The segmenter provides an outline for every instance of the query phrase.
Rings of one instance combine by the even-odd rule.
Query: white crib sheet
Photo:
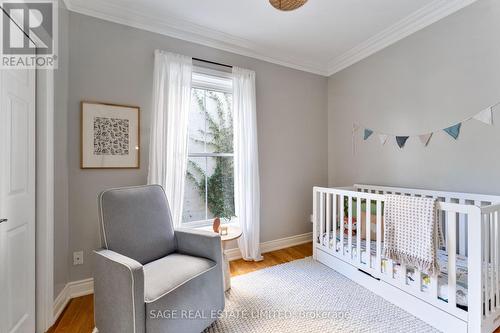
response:
[[[465,309],[467,308],[467,257],[459,255],[457,255],[456,264],[456,279],[457,283],[456,294],[456,299],[457,305]],[[448,256],[446,251],[438,250],[438,256],[440,271],[438,282],[438,297],[444,301],[448,302]],[[416,275],[415,270],[407,267],[406,279],[406,283],[411,286],[415,283]],[[430,278],[424,274],[422,281],[422,292],[430,292]],[[366,240],[361,240],[361,262],[366,264],[367,260],[366,249]],[[376,241],[371,240],[370,245],[371,262],[374,263],[376,259]],[[400,264],[393,264],[393,276],[400,279],[403,272]],[[357,241],[356,236],[352,236],[352,252],[353,258],[357,258]],[[344,234],[343,240],[344,250],[345,253],[350,253],[348,246],[348,237]],[[382,273],[389,274],[387,268],[388,264],[387,260],[382,258]],[[340,251],[341,247],[339,233],[337,229],[337,251]],[[333,233],[330,233],[329,246],[331,249],[333,246]],[[326,232],[322,238],[322,244],[326,246]],[[491,268],[489,271],[489,279],[491,279]],[[383,252],[383,241],[380,248]]]

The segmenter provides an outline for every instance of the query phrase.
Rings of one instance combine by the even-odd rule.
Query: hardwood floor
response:
[[[264,260],[259,262],[249,262],[241,259],[230,262],[230,268],[231,276],[236,276],[244,274],[268,267],[304,258],[312,255],[312,242],[292,247],[263,254]]]
[[[62,313],[57,321],[47,333],[91,333],[94,327],[93,308],[93,295],[82,296],[71,300]]]
[[[81,297],[72,299],[55,324],[47,333],[91,333],[94,327],[93,308],[93,294]],[[263,254],[264,260],[259,262],[247,262],[243,260],[238,260],[230,262],[230,266],[231,276],[235,276],[244,274],[268,267],[307,257],[312,255],[312,243],[305,244]]]

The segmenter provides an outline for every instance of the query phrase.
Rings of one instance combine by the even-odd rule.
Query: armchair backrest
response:
[[[163,188],[158,185],[143,186],[120,188],[107,190],[101,193],[98,198],[101,235],[103,243],[106,248],[131,258],[143,264],[162,258],[176,250],[176,243],[169,205]]]

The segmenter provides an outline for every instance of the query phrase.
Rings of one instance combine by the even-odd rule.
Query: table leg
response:
[[[231,279],[230,271],[230,267],[227,256],[226,257],[225,250],[225,242],[222,243],[223,260],[223,264],[224,286],[224,290],[227,291],[231,288],[231,284],[230,277]]]

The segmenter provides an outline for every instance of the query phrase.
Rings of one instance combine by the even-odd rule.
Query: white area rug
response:
[[[226,310],[215,323],[204,332],[207,333],[246,333],[250,332],[275,333],[308,332],[312,333],[339,332],[384,332],[437,332],[434,328],[338,273],[310,258],[306,258],[232,278],[232,289],[226,293]]]

